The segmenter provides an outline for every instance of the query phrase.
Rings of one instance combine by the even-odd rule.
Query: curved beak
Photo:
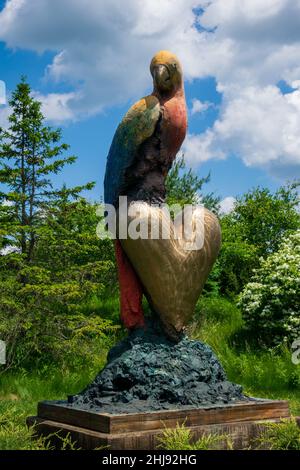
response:
[[[161,84],[166,82],[169,81],[170,77],[170,74],[168,69],[166,65],[160,64],[161,65],[157,65],[154,69],[154,78],[157,83],[161,83]]]

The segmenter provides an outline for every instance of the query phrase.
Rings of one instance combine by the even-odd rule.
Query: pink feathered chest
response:
[[[163,148],[166,152],[171,160],[173,160],[178,152],[185,138],[187,129],[187,112],[184,94],[179,96],[176,96],[166,102],[161,104],[162,113],[161,130],[161,143]]]

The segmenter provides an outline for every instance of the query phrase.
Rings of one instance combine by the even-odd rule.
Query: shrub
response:
[[[59,283],[52,283],[48,278],[48,274],[41,269],[33,268],[30,274],[34,271],[37,279],[30,278],[31,283],[24,286],[12,276],[0,283],[0,295],[2,299],[0,310],[0,338],[7,343],[7,355],[6,368],[13,367],[32,367],[34,363],[53,363],[60,364],[65,363],[71,366],[78,366],[83,363],[97,362],[98,358],[114,343],[118,325],[113,325],[111,321],[100,316],[91,309],[87,315],[81,311],[81,304],[89,294],[90,282],[79,282],[75,279]],[[40,278],[44,282],[37,282]]]
[[[271,450],[300,450],[300,428],[295,419],[282,419],[280,423],[266,423],[263,428],[260,436],[258,440],[258,444],[263,448],[267,448]]]
[[[245,329],[240,310],[232,303],[225,299],[219,298],[202,298],[197,305],[197,310],[192,332],[193,338],[204,342],[211,346],[227,373],[229,380],[244,386],[245,393],[250,395],[278,399],[280,395],[283,399],[293,393],[299,396],[300,374],[300,365],[295,365],[291,360],[291,350],[286,343],[269,349],[258,349],[254,341],[255,332],[250,336]],[[293,403],[294,413],[299,413],[298,397]]]
[[[203,434],[198,440],[193,442],[193,438],[191,430],[183,425],[177,424],[176,428],[172,429],[168,428],[165,429],[162,435],[159,439],[159,448],[166,450],[213,450],[221,448],[219,447],[230,449],[232,449],[233,445],[229,436],[227,436],[215,433],[209,434]]]
[[[33,429],[27,429],[25,425],[26,415],[23,411],[22,414],[14,405],[8,406],[4,409],[1,409],[0,424],[0,451],[7,450],[52,450],[49,443],[47,445],[45,438],[41,437],[33,439],[34,431]]]
[[[232,242],[224,240],[221,249],[219,257],[217,261],[217,265],[219,272],[219,292],[223,295],[231,297],[239,294],[252,275],[253,270],[257,265],[257,252],[256,247],[240,240],[236,240]]]
[[[97,362],[97,358],[115,341],[114,334],[117,328],[108,317],[104,318],[100,309],[95,309],[94,298],[106,298],[108,290],[114,292],[116,288],[116,275],[113,244],[111,240],[99,240],[96,235],[97,218],[94,206],[81,199],[74,202],[63,201],[61,205],[44,211],[44,226],[39,228],[33,259],[29,262],[25,255],[17,251],[0,256],[0,339],[7,343],[7,358],[6,367],[32,367],[32,363],[67,363],[71,366],[83,363]]]
[[[290,341],[300,336],[300,247],[300,229],[287,238],[281,245],[279,251],[269,256],[266,260],[262,260],[260,268],[256,269],[252,282],[248,283],[240,296],[239,302],[247,327],[251,330],[255,330],[258,336],[262,339],[265,344],[278,344],[284,340]]]

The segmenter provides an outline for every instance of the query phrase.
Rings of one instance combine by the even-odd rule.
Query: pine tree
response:
[[[110,240],[99,240],[96,235],[97,218],[95,204],[91,204],[80,196],[82,189],[91,189],[94,183],[68,188],[64,185],[58,189],[53,188],[51,176],[61,171],[66,164],[73,164],[75,156],[63,157],[69,146],[61,142],[61,131],[47,126],[41,110],[41,104],[32,97],[30,87],[23,77],[12,96],[8,129],[0,129],[0,338],[7,343],[7,362],[5,367],[30,367],[37,362],[45,363],[77,363],[91,364],[98,361],[100,345],[106,345],[108,340],[107,331],[111,335],[117,328],[88,307],[89,303],[109,286],[117,284],[114,275],[113,245]]]
[[[71,189],[63,188],[58,191],[53,189],[49,175],[58,173],[65,165],[75,163],[76,156],[61,157],[70,147],[66,144],[61,142],[61,129],[53,129],[45,124],[45,119],[41,110],[41,104],[31,96],[31,89],[23,76],[9,103],[13,113],[9,116],[9,129],[0,129],[0,182],[5,187],[0,193],[0,205],[1,242],[2,248],[9,245],[19,250],[27,261],[32,261],[37,240],[38,228],[42,223],[44,211],[50,205],[61,198],[70,195],[76,197],[84,189],[90,189],[93,185],[92,183]]]
[[[167,201],[168,205],[178,204],[183,207],[185,205],[196,205],[201,204],[210,210],[217,213],[219,208],[220,198],[213,193],[203,194],[203,186],[210,182],[210,173],[205,177],[200,178],[191,168],[187,169],[183,156],[180,156],[174,163],[170,171],[166,181]]]

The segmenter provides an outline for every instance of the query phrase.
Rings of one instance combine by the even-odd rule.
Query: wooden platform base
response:
[[[28,418],[26,423],[30,426],[35,425],[38,434],[46,436],[52,434],[51,441],[58,445],[61,441],[53,434],[58,432],[62,436],[69,434],[78,447],[84,449],[95,449],[103,446],[111,450],[153,450],[157,448],[158,440],[165,428],[174,428],[177,424],[184,424],[191,429],[194,440],[205,434],[217,433],[230,435],[235,449],[243,449],[249,447],[250,443],[257,435],[262,424],[266,421],[276,422],[283,418],[290,417],[288,401],[252,400],[248,402],[243,402],[227,405],[206,407],[195,409],[189,409],[115,415],[72,408],[65,402],[41,402],[38,406],[38,416]]]

